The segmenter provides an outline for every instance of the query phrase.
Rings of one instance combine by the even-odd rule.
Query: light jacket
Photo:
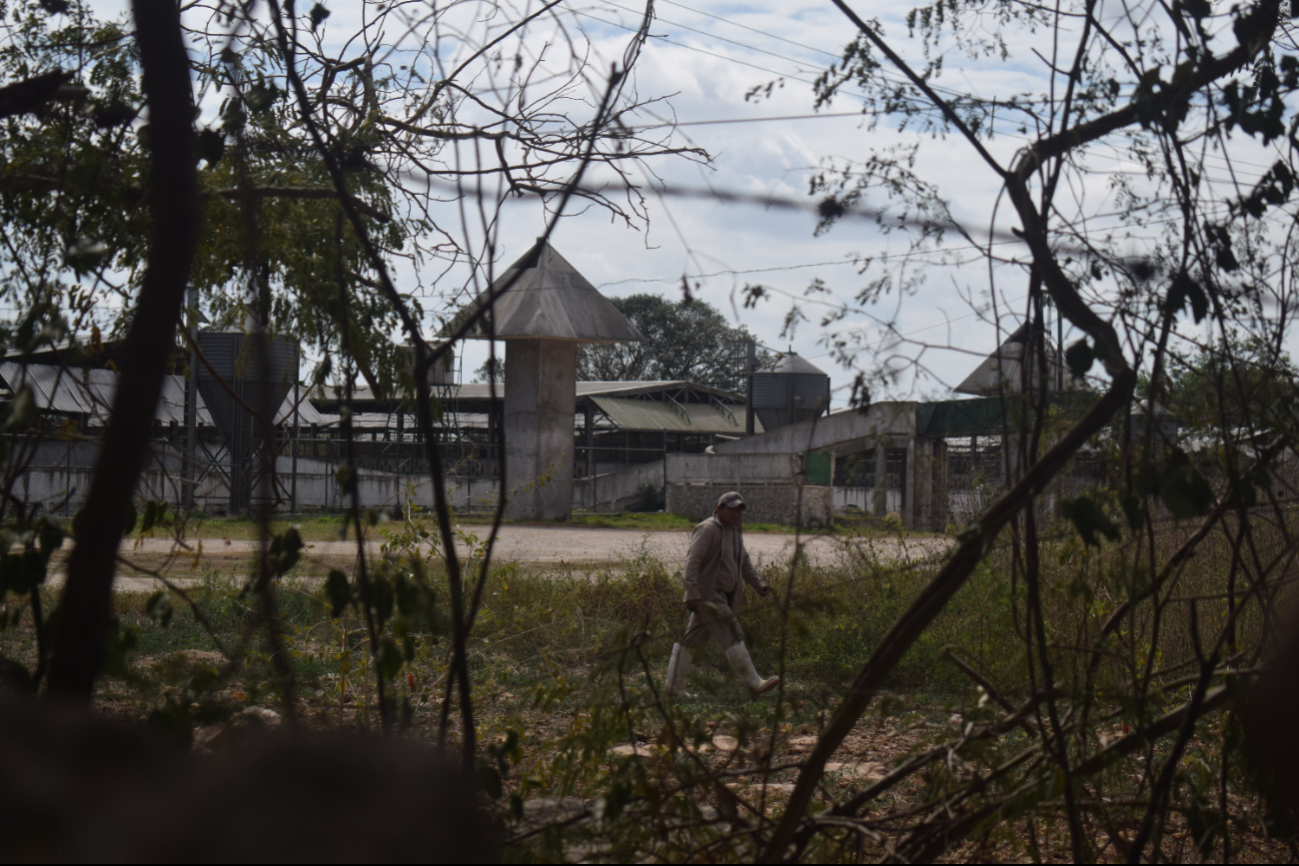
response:
[[[717,590],[717,581],[721,568],[722,546],[724,526],[715,515],[700,523],[694,528],[685,571],[685,602],[693,599],[712,600]],[[739,534],[741,584],[734,591],[731,608],[736,615],[742,608],[743,583],[747,583],[758,589],[767,585],[756,572],[744,547],[741,526],[734,526],[732,530]]]

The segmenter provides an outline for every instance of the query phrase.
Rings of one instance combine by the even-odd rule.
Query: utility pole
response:
[[[195,487],[197,440],[197,379],[198,357],[196,349],[197,341],[198,307],[198,289],[192,286],[187,289],[186,316],[188,320],[187,325],[190,329],[191,349],[189,361],[189,375],[186,383],[185,402],[185,416],[186,430],[184,452],[182,459],[182,504],[186,511],[192,511],[195,505],[196,493]]]
[[[755,419],[753,401],[753,377],[756,366],[756,342],[753,338],[746,340],[746,361],[745,365],[746,381],[746,412],[745,429],[746,435],[752,436],[755,432]]]
[[[294,391],[294,407],[293,420],[291,470],[291,513],[297,513],[297,478],[300,431],[300,416],[299,412],[300,398],[300,383],[295,372]]]
[[[1063,317],[1060,309],[1056,305],[1058,338],[1057,343],[1057,365],[1058,391],[1064,391],[1064,363],[1063,330]]]

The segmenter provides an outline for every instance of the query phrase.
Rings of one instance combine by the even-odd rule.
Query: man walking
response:
[[[780,677],[762,678],[757,674],[745,644],[743,632],[737,618],[742,608],[742,583],[750,583],[761,596],[767,596],[771,589],[755,571],[744,548],[741,528],[745,505],[740,493],[732,491],[719,497],[714,515],[696,526],[693,532],[685,573],[685,604],[691,614],[682,643],[674,644],[669,665],[667,689],[672,696],[685,696],[688,676],[692,661],[692,649],[706,644],[711,636],[722,646],[733,670],[755,696],[771,689],[780,683]]]

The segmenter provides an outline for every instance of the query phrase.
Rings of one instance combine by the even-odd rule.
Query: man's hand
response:
[[[685,605],[690,612],[698,612],[703,600],[697,599],[690,599],[685,601]]]
[[[761,597],[765,597],[769,595],[771,591],[771,587],[765,583],[757,588],[757,591]]]

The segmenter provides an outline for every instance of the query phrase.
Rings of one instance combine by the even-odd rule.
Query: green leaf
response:
[[[150,596],[145,605],[146,612],[150,617],[158,622],[161,627],[165,629],[169,626],[174,610],[169,597],[165,591],[157,591]]]
[[[276,85],[260,82],[248,90],[245,96],[245,101],[252,112],[259,112],[268,109],[284,93]]]
[[[352,596],[350,584],[346,575],[341,570],[331,570],[328,575],[326,583],[326,592],[332,606],[331,615],[334,619],[340,616],[351,600]]]
[[[401,651],[391,637],[386,636],[381,639],[375,658],[376,669],[385,680],[392,680],[399,672],[403,662]]]
[[[125,510],[123,514],[123,535],[130,535],[134,530],[137,524],[138,516],[138,511],[133,503],[128,502]]]
[[[149,499],[145,504],[143,516],[140,527],[141,532],[148,532],[156,523],[158,516],[158,512],[157,503]]]
[[[296,565],[300,558],[300,553],[304,544],[296,527],[291,527],[273,539],[269,552],[269,564],[274,575],[278,577],[283,575]]]
[[[1065,353],[1065,361],[1073,377],[1080,379],[1090,370],[1094,362],[1094,354],[1084,338],[1080,340],[1069,346]]]
[[[370,595],[368,600],[370,608],[374,611],[378,626],[382,628],[392,614],[395,603],[395,594],[391,583],[383,577],[376,577],[370,581],[369,591]]]
[[[1209,308],[1209,299],[1202,286],[1183,271],[1175,277],[1169,287],[1165,303],[1165,312],[1174,313],[1183,309],[1189,299],[1191,305],[1194,322],[1199,323],[1207,313]]]
[[[1131,493],[1121,496],[1121,505],[1130,527],[1134,532],[1140,528],[1144,521],[1144,509],[1142,505],[1141,497]]]
[[[324,22],[331,14],[321,3],[317,2],[313,6],[310,12],[310,23],[311,31],[315,33],[320,24]]]
[[[1213,491],[1207,480],[1194,467],[1171,467],[1162,480],[1160,492],[1163,502],[1173,516],[1178,519],[1187,519],[1205,514],[1212,505],[1214,498]]]
[[[221,133],[211,129],[205,129],[199,133],[197,144],[197,156],[206,161],[209,168],[220,162],[224,155],[225,147],[225,137]]]
[[[1229,246],[1221,246],[1216,253],[1216,259],[1217,265],[1225,271],[1229,272],[1233,272],[1239,268],[1239,263],[1232,250]]]
[[[631,787],[625,782],[616,782],[605,795],[598,799],[593,810],[597,819],[601,821],[610,821],[616,819],[623,811],[625,807],[631,800]]]
[[[1100,507],[1088,497],[1083,496],[1075,499],[1065,499],[1061,505],[1061,513],[1067,519],[1071,520],[1086,544],[1099,547],[1098,533],[1113,541],[1117,541],[1119,537],[1118,529]]]
[[[64,260],[66,265],[71,268],[79,276],[92,272],[99,266],[110,253],[109,247],[102,242],[82,237],[75,240],[66,250]]]
[[[38,415],[33,393],[29,387],[23,386],[10,402],[3,426],[5,431],[22,430],[28,428],[36,421]]]
[[[110,618],[105,638],[105,650],[104,671],[112,676],[125,677],[130,674],[127,658],[129,653],[137,647],[137,639],[135,629],[130,626],[123,626],[116,616]]]

